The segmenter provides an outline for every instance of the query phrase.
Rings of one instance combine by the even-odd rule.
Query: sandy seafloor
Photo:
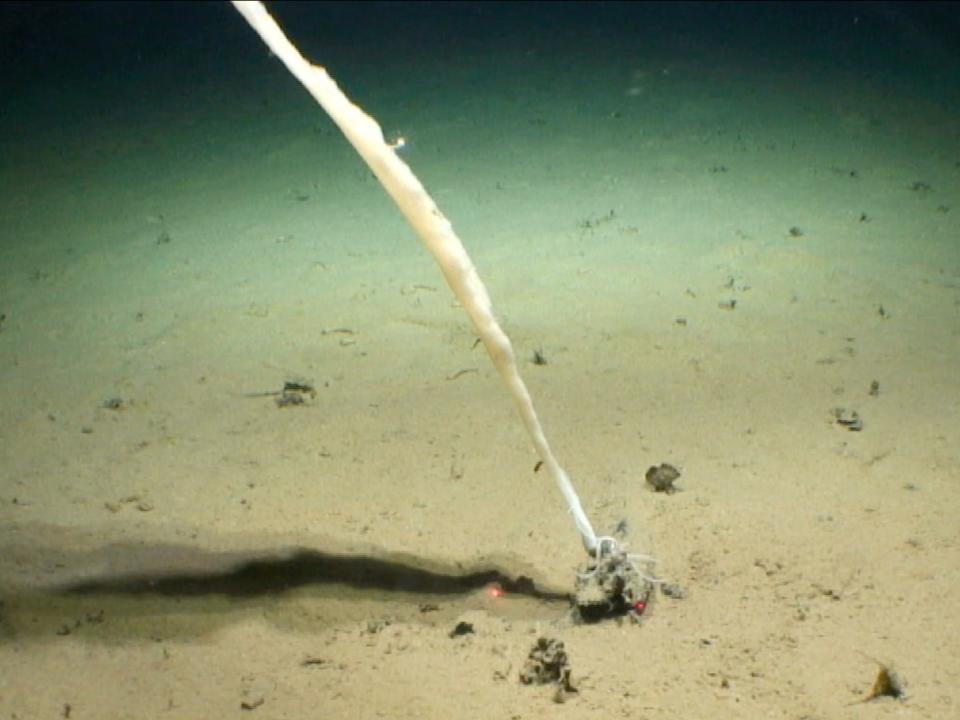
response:
[[[572,625],[566,603],[455,586],[457,577],[492,568],[565,593],[584,552],[559,494],[542,472],[507,394],[428,254],[335,128],[255,42],[220,67],[215,47],[202,47],[190,73],[187,48],[156,67],[32,85],[4,102],[0,217],[0,718],[949,718],[960,714],[960,129],[956,108],[900,83],[869,82],[828,62],[770,62],[676,38],[655,49],[597,51],[596,37],[571,34],[560,41],[511,35],[494,53],[476,41],[445,57],[329,58],[329,71],[407,147],[403,153],[463,237],[511,338],[552,444],[600,532],[628,519],[633,549],[657,556],[661,575],[686,589],[685,599],[657,598],[640,624]],[[551,689],[522,686],[517,671],[539,634],[564,640],[579,693],[556,705]],[[303,406],[279,408],[268,393],[294,377],[311,380],[317,395]],[[866,702],[879,666],[889,663],[906,681],[907,696]],[[663,461],[681,468],[680,493],[656,494],[644,484],[645,470]],[[833,421],[837,406],[859,412],[864,429],[852,432]],[[474,634],[449,637],[459,621],[473,623]]]

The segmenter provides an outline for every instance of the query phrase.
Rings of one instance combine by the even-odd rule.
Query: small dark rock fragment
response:
[[[279,396],[275,400],[278,407],[282,408],[287,407],[306,405],[308,401],[316,398],[316,389],[312,382],[304,379],[292,379],[284,382],[282,390]]]
[[[300,667],[320,666],[327,665],[330,661],[324,658],[315,656],[306,656],[300,663]]]
[[[880,391],[880,384],[876,379],[870,382],[869,395],[875,397],[879,395]]]
[[[290,392],[313,393],[315,392],[315,388],[310,381],[302,379],[285,380],[282,392]]]
[[[119,397],[110,397],[103,402],[102,407],[105,409],[114,410],[118,410],[122,408],[124,403],[123,399]]]
[[[449,637],[452,638],[476,633],[475,632],[473,624],[465,621],[459,621],[456,625],[449,633]]]
[[[675,493],[678,488],[674,487],[674,482],[682,475],[674,466],[664,463],[658,466],[651,466],[647,471],[645,477],[648,484],[652,487],[655,492],[663,492],[669,494]]]
[[[528,685],[540,685],[556,683],[560,693],[566,692],[570,693],[577,692],[571,681],[571,666],[562,641],[540,637],[530,651],[519,676],[521,683]]]
[[[788,229],[788,234],[793,238],[799,238],[805,235],[804,231],[798,226],[794,226]]]
[[[863,423],[857,411],[839,407],[833,408],[833,413],[836,423],[851,431],[858,432],[863,429]]]

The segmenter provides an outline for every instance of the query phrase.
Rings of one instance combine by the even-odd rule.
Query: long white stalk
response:
[[[261,2],[234,0],[233,4],[265,42],[271,51],[301,83],[330,116],[370,168],[436,260],[448,284],[473,323],[497,371],[514,399],[526,429],[546,469],[561,491],[588,553],[595,554],[598,548],[598,539],[568,476],[555,457],[544,434],[527,388],[519,372],[514,352],[509,339],[496,320],[488,293],[462,243],[445,217],[406,163],[399,157],[394,147],[386,143],[380,127],[375,120],[347,98],[324,68],[309,63],[287,38]]]

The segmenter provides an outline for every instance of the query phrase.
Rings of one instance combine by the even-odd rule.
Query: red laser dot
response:
[[[647,607],[647,603],[643,601],[637,601],[633,606],[633,610],[638,614],[643,614]]]
[[[498,598],[504,596],[505,592],[500,586],[494,585],[489,588],[489,593],[490,597],[494,598]]]

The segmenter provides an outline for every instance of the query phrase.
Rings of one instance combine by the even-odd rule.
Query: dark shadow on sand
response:
[[[523,575],[511,576],[497,568],[480,569],[458,573],[420,567],[411,560],[382,559],[369,556],[335,555],[314,550],[298,549],[286,557],[249,559],[223,571],[184,572],[167,574],[128,574],[82,581],[62,586],[57,591],[66,594],[114,594],[194,597],[205,595],[223,595],[236,598],[249,598],[286,592],[302,587],[334,584],[350,586],[356,589],[434,595],[452,595],[466,593],[496,584],[509,593],[547,601],[567,601],[569,594],[538,588],[531,578]]]
[[[522,560],[512,557],[474,559],[470,564],[386,551],[378,547],[323,549],[298,545],[276,545],[277,537],[244,538],[245,549],[219,550],[191,544],[134,542],[97,542],[96,536],[84,531],[46,526],[10,528],[0,543],[0,644],[19,638],[70,638],[115,645],[158,639],[188,643],[211,638],[219,629],[246,622],[264,622],[285,632],[308,635],[333,627],[363,627],[382,620],[449,629],[468,610],[482,610],[494,616],[521,620],[557,616],[571,600],[565,591],[538,586]],[[502,594],[486,592],[494,584],[506,591]]]

